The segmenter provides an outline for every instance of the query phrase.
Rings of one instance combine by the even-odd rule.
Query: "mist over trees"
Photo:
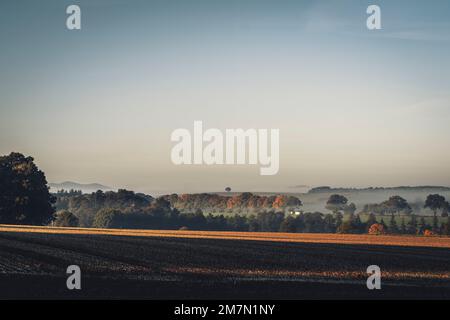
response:
[[[371,213],[383,215],[390,214],[405,214],[407,215],[412,213],[412,209],[408,202],[403,198],[399,196],[392,196],[387,200],[379,204],[368,204],[364,206],[362,212],[367,213]]]
[[[352,214],[356,211],[356,206],[352,203],[349,205],[347,205],[348,200],[345,196],[338,194],[332,194],[327,201],[325,208],[328,210],[332,211],[332,213],[337,214],[347,212]]]
[[[228,197],[215,194],[200,194],[178,195],[174,194],[157,198],[144,197],[131,191],[120,190],[116,192],[98,192],[87,195],[74,192],[60,192],[61,198],[56,203],[84,219],[86,227],[109,228],[195,230],[226,231],[315,233],[378,234],[448,234],[449,221],[439,223],[435,221],[431,223],[422,218],[419,222],[415,214],[411,214],[408,203],[400,197],[391,197],[379,204],[368,206],[376,210],[369,213],[366,220],[362,221],[360,214],[355,214],[355,207],[346,197],[337,194],[330,196],[325,205],[332,213],[325,214],[318,212],[303,212],[300,206],[301,202],[297,197],[281,196],[261,196],[245,193]],[[225,207],[224,212],[206,213],[199,207],[206,206],[208,210]],[[265,204],[265,206],[254,206],[255,203]],[[91,213],[87,218],[86,212]]]

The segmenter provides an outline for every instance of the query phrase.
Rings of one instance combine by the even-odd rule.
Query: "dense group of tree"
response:
[[[357,234],[372,233],[387,234],[450,235],[450,219],[440,224],[434,221],[432,225],[427,223],[423,217],[419,218],[413,214],[407,224],[404,219],[399,225],[393,214],[385,223],[384,218],[379,219],[372,213],[366,222],[362,222],[358,214],[354,214],[344,220],[342,214],[325,214],[318,212],[307,212],[296,215],[273,211],[263,211],[256,214],[242,215],[237,214],[229,215],[215,215],[211,214],[205,215],[200,209],[193,213],[181,213],[176,209],[171,208],[168,202],[164,203],[164,199],[158,199],[159,205],[154,205],[152,209],[126,213],[117,209],[107,208],[100,209],[94,216],[92,227],[101,228],[157,229],[207,230],[214,231],[250,231],[304,233],[334,233]],[[66,221],[66,224],[56,223],[60,226],[75,226],[77,218],[67,211],[61,211],[57,216],[56,222]],[[370,228],[375,226],[378,232],[370,232]]]
[[[384,218],[379,219],[376,215],[370,213],[369,217],[365,223],[364,231],[370,234],[393,234],[416,235],[450,235],[450,217],[445,221],[439,222],[436,216],[434,218],[431,224],[427,222],[423,216],[419,218],[419,217],[413,214],[410,215],[408,221],[402,216],[400,224],[393,213],[390,217],[389,216],[386,223]],[[341,230],[342,233],[355,233],[353,232],[348,232],[348,228],[353,229],[354,226],[361,226],[359,217],[357,215],[346,222]],[[371,232],[370,228],[375,228],[379,230]],[[355,232],[359,234],[364,232]],[[355,228],[357,229],[362,230],[359,228]]]
[[[70,212],[78,218],[80,226],[87,227],[92,226],[96,213],[100,210],[105,208],[119,210],[124,213],[133,213],[149,209],[153,201],[153,197],[142,194],[137,194],[131,191],[120,189],[116,192],[110,191],[104,192],[100,190],[90,194],[83,194],[79,191],[72,190],[68,192],[62,190],[55,193],[56,199],[55,207],[57,211],[65,210]]]
[[[236,214],[230,218],[215,214],[204,215],[203,210],[232,213],[239,211],[247,214],[251,212],[263,216],[266,212],[279,211],[276,215],[283,215],[288,209],[301,207],[301,202],[298,198],[290,196],[257,196],[250,193],[244,193],[229,197],[212,194],[172,195],[160,197],[156,199],[140,194],[136,194],[132,191],[122,190],[106,192],[99,191],[91,194],[82,194],[72,190],[68,192],[61,190],[56,194],[57,200],[55,205],[58,212],[71,212],[78,220],[80,226],[138,228],[176,228],[181,227],[203,229],[213,228],[215,230],[248,230],[250,225],[256,225],[247,221],[245,225],[241,222],[247,219]],[[279,227],[269,228],[277,231]]]
[[[302,202],[295,196],[280,195],[266,196],[255,195],[248,192],[243,193],[231,196],[224,196],[216,194],[200,193],[202,194],[175,194],[163,196],[173,207],[183,212],[194,212],[199,209],[203,211],[222,213],[255,213],[264,210],[287,210],[301,206]]]

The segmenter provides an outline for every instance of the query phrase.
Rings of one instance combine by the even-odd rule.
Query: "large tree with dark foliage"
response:
[[[335,214],[339,213],[339,212],[344,210],[347,208],[347,204],[348,200],[345,196],[337,194],[332,194],[329,198],[326,204],[326,209],[327,209],[331,211]]]
[[[26,157],[19,153],[12,153],[9,155],[0,157],[0,223],[13,224],[46,225],[53,219],[54,210],[52,206],[54,199],[49,192],[46,179],[44,174],[34,163],[33,157]]]
[[[434,216],[436,216],[438,209],[442,209],[444,212],[448,204],[446,201],[445,197],[442,196],[438,194],[431,194],[429,195],[428,195],[425,203],[424,208],[428,208],[432,210],[434,214]]]
[[[399,196],[391,196],[388,200],[383,202],[382,204],[387,210],[387,212],[392,214],[399,213],[410,214],[412,211],[411,207],[405,199]]]

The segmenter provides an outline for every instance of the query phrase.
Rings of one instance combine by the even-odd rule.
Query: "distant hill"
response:
[[[387,187],[379,187],[357,188],[334,188],[327,186],[323,186],[319,187],[316,187],[309,190],[308,193],[322,193],[337,192],[335,193],[344,192],[351,192],[384,191],[397,191],[395,190],[402,191],[450,191],[450,187],[440,186],[409,186]]]
[[[49,183],[51,193],[52,192],[56,192],[59,190],[63,190],[61,189],[68,191],[73,189],[74,190],[80,190],[84,193],[90,193],[95,192],[98,190],[107,191],[111,191],[114,189],[113,188],[97,183],[83,184],[75,182],[67,181],[66,182],[58,183]]]

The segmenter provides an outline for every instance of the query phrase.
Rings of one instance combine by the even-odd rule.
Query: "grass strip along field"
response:
[[[312,234],[292,233],[258,232],[194,231],[166,230],[115,229],[79,228],[46,227],[32,226],[9,225],[0,225],[0,232],[13,232],[63,234],[100,235],[137,236],[160,237],[192,238],[215,239],[248,240],[270,241],[291,242],[322,243],[349,244],[363,244],[382,245],[450,248],[450,237],[431,237],[379,235],[380,236],[368,235],[334,234]]]
[[[153,299],[238,298],[272,299],[285,298],[450,298],[450,238],[430,237],[267,233],[144,230],[63,228],[0,225],[0,298],[149,298]],[[66,287],[66,267],[73,264],[79,265],[82,271],[82,291],[69,291]],[[366,286],[366,267],[374,264],[380,266],[382,273],[382,290],[368,290]]]

